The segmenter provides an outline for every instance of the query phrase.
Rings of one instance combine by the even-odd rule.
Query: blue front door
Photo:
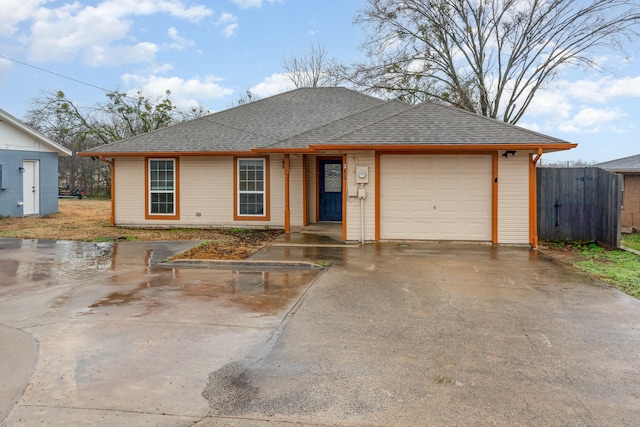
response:
[[[319,191],[319,221],[342,221],[342,159],[323,159],[319,160],[318,165],[319,171],[318,175],[319,181],[318,185]]]

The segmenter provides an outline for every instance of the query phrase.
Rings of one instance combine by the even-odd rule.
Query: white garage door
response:
[[[380,239],[424,240],[491,241],[491,197],[492,164],[491,155],[380,155]]]

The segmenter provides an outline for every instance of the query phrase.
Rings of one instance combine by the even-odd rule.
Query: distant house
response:
[[[29,127],[0,108],[0,216],[12,216],[43,215],[58,212],[58,156],[71,156],[72,152],[38,132]]]
[[[593,165],[618,174],[623,175],[623,193],[622,222],[621,224],[623,232],[630,232],[634,229],[640,229],[640,155],[636,155]]]
[[[192,227],[278,227],[288,230],[325,222],[341,223],[344,241],[417,240],[477,241],[481,242],[536,245],[536,164],[543,153],[574,148],[574,144],[435,102],[410,105],[396,100],[386,101],[343,88],[301,88],[172,126],[88,150],[79,155],[95,157],[112,164],[112,223],[122,226]]]

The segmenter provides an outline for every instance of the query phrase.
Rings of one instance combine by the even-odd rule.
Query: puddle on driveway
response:
[[[62,282],[66,283],[83,280],[111,267],[112,259],[112,243],[98,243],[63,241],[41,240],[0,239],[0,297],[7,296],[27,290],[34,290],[56,285]]]
[[[148,310],[157,307],[170,305],[174,306],[179,305],[180,301],[195,300],[207,302],[216,301],[217,306],[235,307],[259,314],[272,314],[285,307],[320,273],[316,270],[282,271],[236,271],[201,269],[164,269],[156,268],[143,275],[138,275],[138,284],[133,288],[129,286],[134,278],[128,273],[129,280],[123,281],[117,276],[112,277],[112,283],[117,288],[127,288],[115,291],[91,305],[90,309],[106,307],[133,305],[143,306]]]
[[[136,306],[138,315],[149,313],[155,308],[168,306],[178,308],[188,301],[210,302],[216,300],[216,306],[235,308],[257,314],[271,314],[285,307],[320,273],[316,270],[288,270],[250,271],[155,267],[153,262],[160,262],[171,254],[180,252],[194,245],[194,242],[116,242],[96,243],[61,241],[0,239],[0,299],[62,285],[80,286],[79,290],[91,286],[91,292],[72,291],[83,295],[83,315],[102,309],[113,307]],[[56,299],[52,308],[59,308],[69,303],[72,293],[68,292]]]

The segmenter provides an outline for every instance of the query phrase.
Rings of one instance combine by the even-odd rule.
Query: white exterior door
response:
[[[38,165],[37,161],[23,161],[23,215],[34,215],[39,213],[39,192],[38,179],[39,181],[38,172]]]
[[[399,240],[442,240],[465,241],[491,241],[492,187],[492,160],[490,155],[389,155],[380,156],[380,239]]]

